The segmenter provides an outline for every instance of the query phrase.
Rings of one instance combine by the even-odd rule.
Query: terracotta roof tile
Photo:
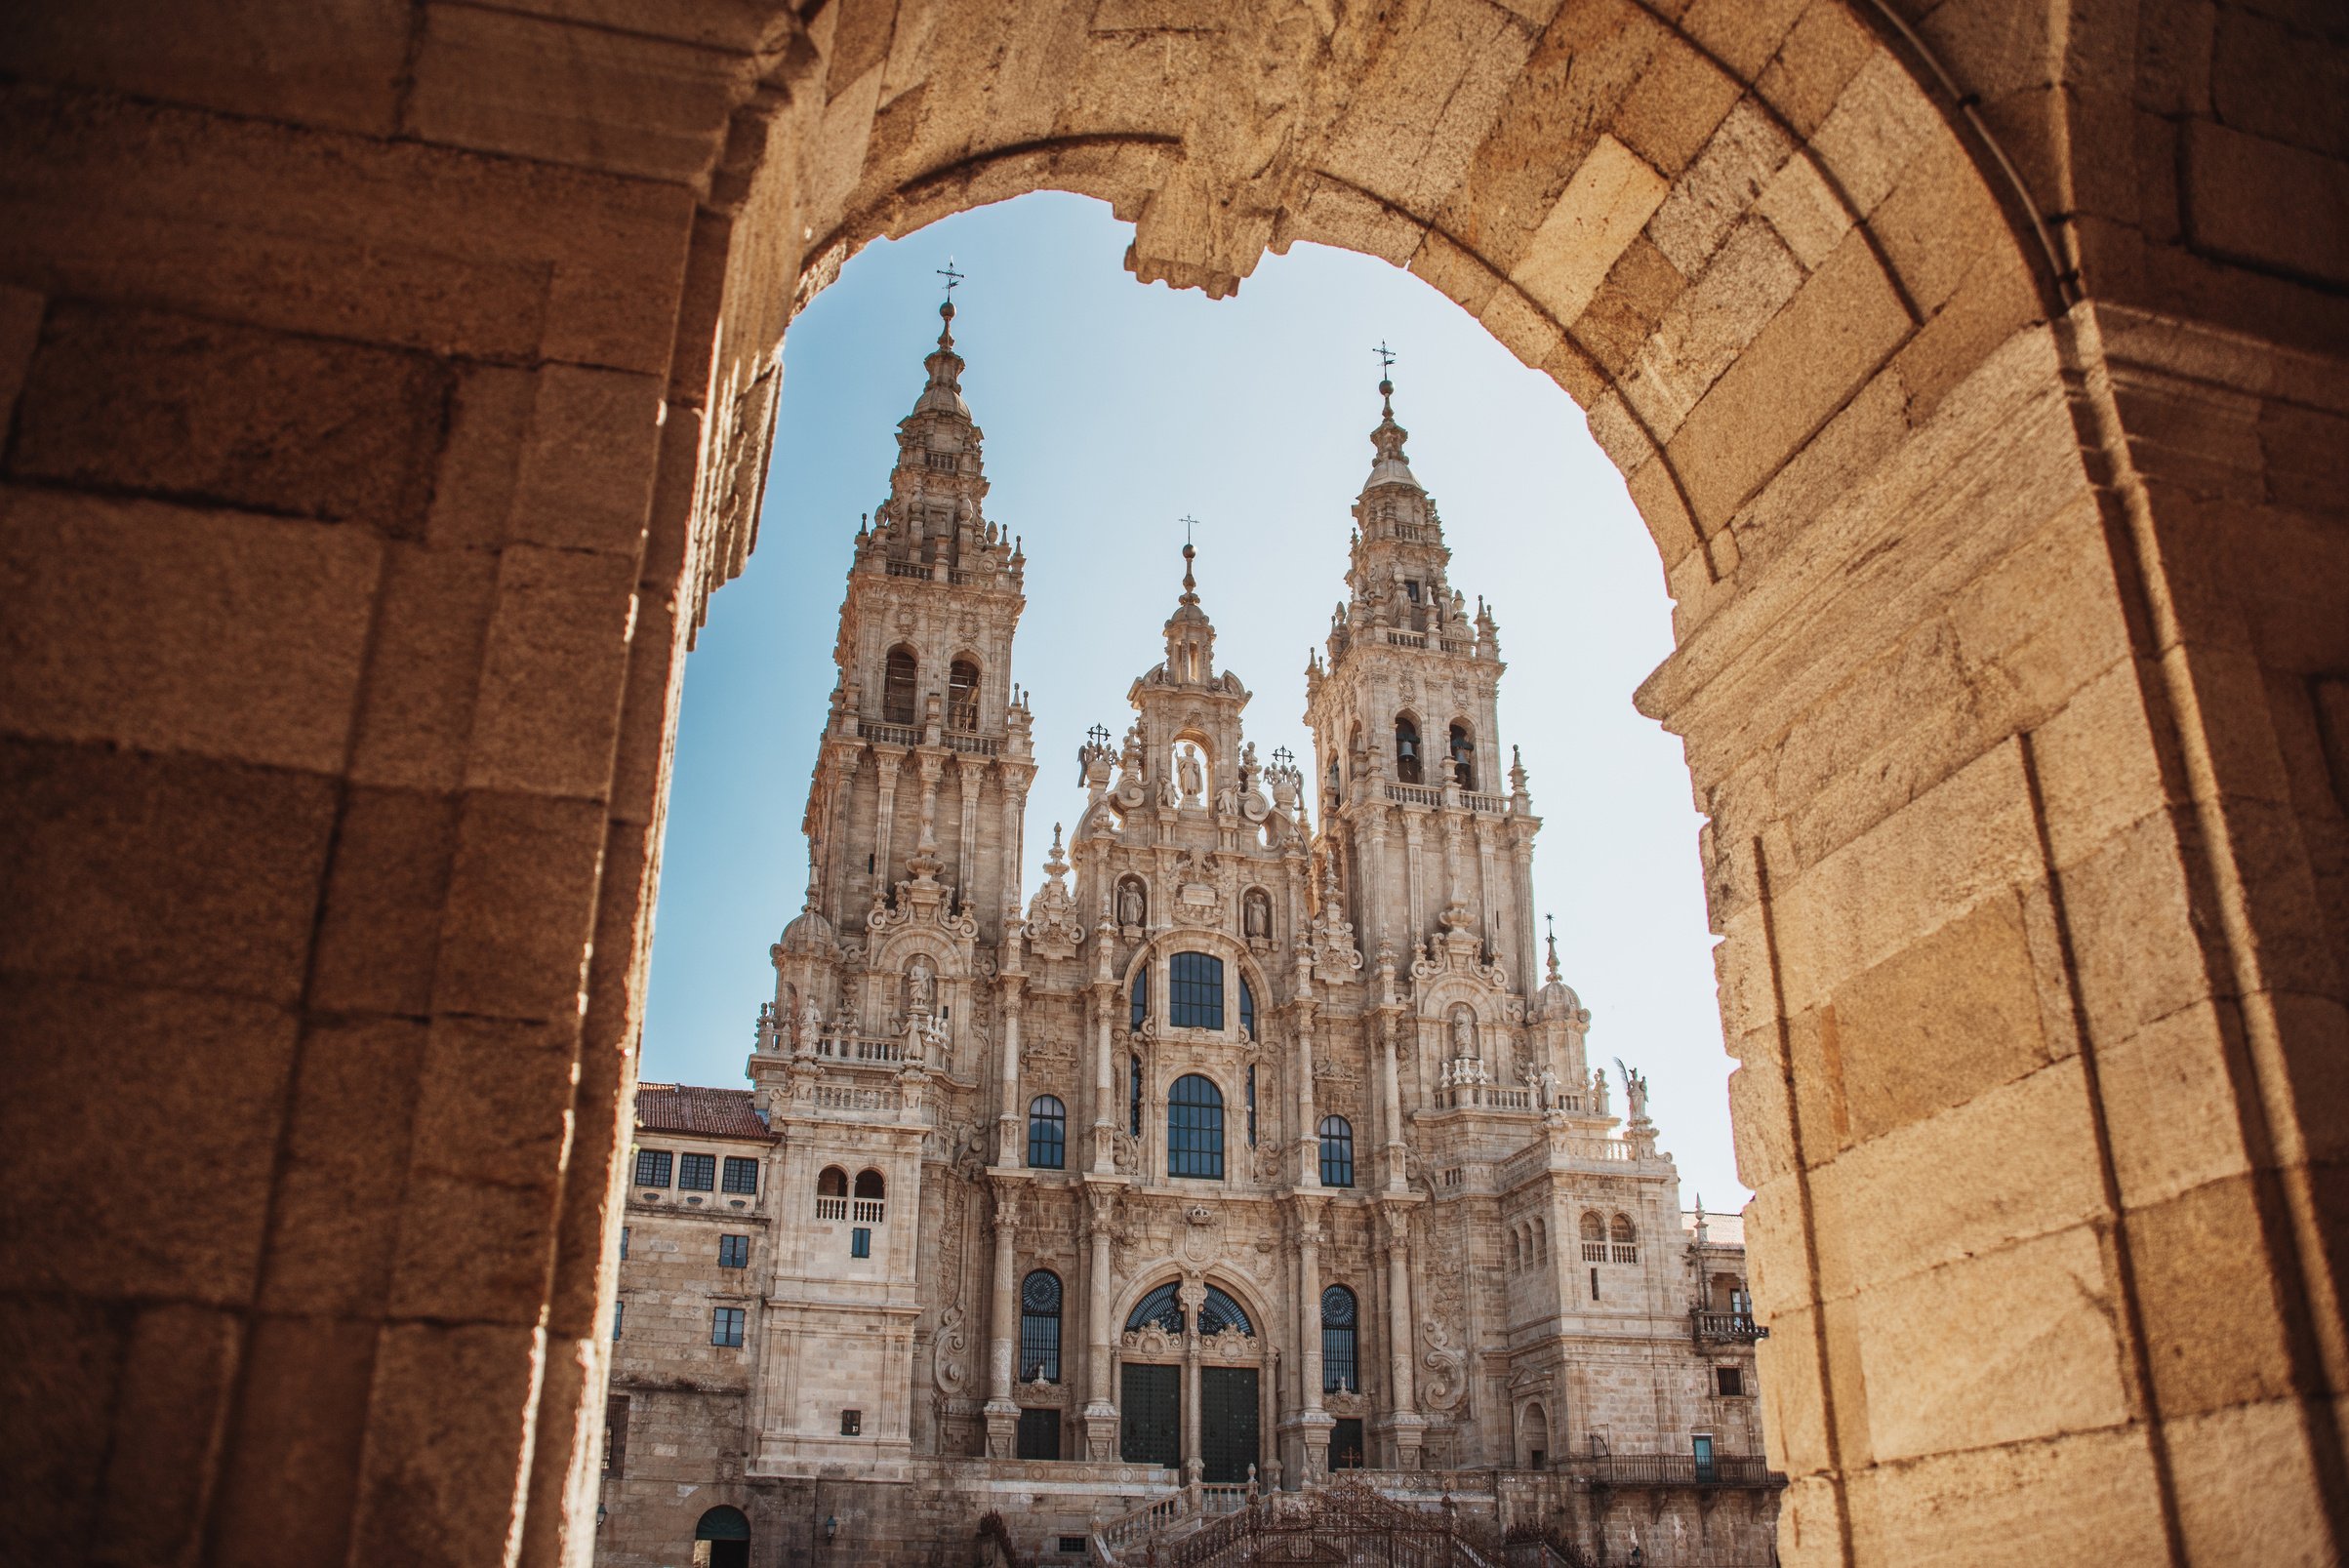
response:
[[[1745,1223],[1742,1213],[1726,1214],[1707,1211],[1705,1218],[1708,1242],[1714,1245],[1743,1247],[1745,1243]],[[1693,1233],[1695,1219],[1693,1212],[1683,1211],[1681,1218],[1682,1232]]]
[[[751,1091],[667,1083],[640,1082],[636,1090],[635,1124],[638,1131],[665,1132],[718,1138],[750,1139],[772,1143],[778,1140],[754,1109]]]

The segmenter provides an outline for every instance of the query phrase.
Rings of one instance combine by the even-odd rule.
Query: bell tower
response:
[[[1381,379],[1382,419],[1370,435],[1375,461],[1355,504],[1346,597],[1335,610],[1325,651],[1309,660],[1307,720],[1315,734],[1324,859],[1334,859],[1345,908],[1368,954],[1384,949],[1403,956],[1439,938],[1472,936],[1520,995],[1532,986],[1535,958],[1529,865],[1539,820],[1532,815],[1522,768],[1502,747],[1496,694],[1503,669],[1495,619],[1480,597],[1473,614],[1449,575],[1450,560],[1437,504],[1413,473],[1404,450],[1407,432],[1394,418],[1392,379]]]

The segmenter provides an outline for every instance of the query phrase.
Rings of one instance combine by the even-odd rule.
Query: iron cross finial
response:
[[[1382,341],[1375,351],[1382,363],[1382,376],[1384,380],[1398,356]]]
[[[1186,547],[1193,545],[1193,531],[1198,520],[1187,514],[1178,520],[1184,524],[1186,529]]]
[[[965,275],[956,270],[953,259],[950,256],[948,265],[936,273],[944,279],[948,302],[951,303],[952,290],[964,279]]]

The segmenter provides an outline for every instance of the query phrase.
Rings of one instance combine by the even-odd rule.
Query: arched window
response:
[[[1518,1231],[1513,1227],[1509,1232],[1509,1269],[1514,1272],[1523,1267],[1522,1242]]]
[[[884,1219],[885,1181],[877,1170],[866,1169],[855,1178],[850,1218],[861,1224],[879,1224]]]
[[[1126,1331],[1135,1332],[1154,1324],[1166,1333],[1178,1335],[1183,1332],[1184,1324],[1176,1284],[1170,1281],[1152,1291],[1137,1304],[1124,1326]]]
[[[1419,784],[1423,782],[1423,774],[1419,733],[1415,721],[1408,715],[1399,715],[1395,722],[1395,736],[1397,779],[1403,784]]]
[[[1241,1032],[1244,1038],[1252,1040],[1256,1038],[1256,1019],[1255,1002],[1250,985],[1244,975],[1239,978],[1239,1020]]]
[[[816,1217],[821,1220],[846,1220],[848,1216],[848,1178],[844,1170],[836,1166],[828,1166],[820,1173],[817,1184],[817,1200]]]
[[[1045,1095],[1034,1098],[1029,1108],[1028,1166],[1039,1169],[1064,1169],[1066,1160],[1066,1112],[1064,1103],[1055,1096]]]
[[[910,725],[915,722],[915,709],[918,662],[911,649],[901,645],[890,650],[886,657],[883,696],[883,720],[888,723]]]
[[[1136,1032],[1141,1029],[1149,1011],[1149,986],[1150,967],[1147,961],[1137,973],[1133,982],[1130,994],[1130,1013],[1129,1029]]]
[[[978,705],[979,671],[977,665],[968,660],[956,659],[951,663],[948,708],[948,723],[950,728],[962,731],[976,730],[979,724]]]
[[[1320,1304],[1323,1391],[1359,1390],[1357,1306],[1354,1292],[1342,1285],[1332,1285],[1322,1291]]]
[[[1580,1227],[1582,1258],[1584,1262],[1606,1262],[1605,1226],[1600,1215],[1593,1211],[1585,1211],[1581,1217]]]
[[[1611,1226],[1611,1260],[1616,1263],[1633,1263],[1637,1261],[1636,1229],[1628,1215],[1618,1213],[1613,1218]]]
[[[885,1180],[877,1170],[868,1168],[857,1176],[854,1187],[854,1196],[858,1198],[877,1200],[885,1197]]]
[[[1257,1071],[1254,1064],[1247,1066],[1245,1078],[1246,1135],[1248,1146],[1255,1147],[1258,1142],[1257,1121]]]
[[[699,1519],[694,1536],[696,1543],[709,1543],[706,1552],[697,1545],[694,1561],[709,1563],[710,1568],[749,1568],[751,1536],[749,1521],[741,1510],[726,1505],[709,1508]]]
[[[1454,780],[1462,790],[1476,789],[1474,744],[1468,728],[1463,723],[1453,723],[1449,730],[1449,754]]]
[[[1170,960],[1170,1000],[1169,1023],[1176,1027],[1218,1029],[1224,1026],[1224,964],[1221,958],[1202,952],[1177,952]]]
[[[1325,1187],[1351,1187],[1355,1185],[1354,1164],[1354,1136],[1350,1121],[1344,1116],[1333,1114],[1322,1118],[1318,1128],[1319,1142],[1320,1183]]]
[[[1198,1331],[1203,1339],[1228,1331],[1247,1335],[1254,1331],[1244,1310],[1234,1299],[1217,1287],[1208,1286],[1198,1313]]]
[[[1026,1275],[1021,1292],[1021,1320],[1020,1382],[1043,1381],[1058,1384],[1061,1380],[1061,1350],[1062,1282],[1055,1272],[1038,1268]]]
[[[1522,1442],[1523,1462],[1526,1467],[1537,1469],[1546,1467],[1550,1444],[1548,1420],[1543,1406],[1537,1402],[1527,1405],[1522,1425]]]
[[[1129,1134],[1139,1141],[1143,1132],[1143,1064],[1139,1054],[1133,1054],[1129,1062]]]
[[[1224,1176],[1223,1097],[1209,1078],[1188,1073],[1173,1083],[1168,1102],[1168,1176],[1219,1180]]]

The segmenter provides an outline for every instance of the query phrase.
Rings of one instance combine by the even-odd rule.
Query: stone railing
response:
[[[1771,1470],[1763,1457],[1720,1455],[1702,1460],[1691,1454],[1627,1454],[1619,1455],[1570,1456],[1559,1460],[1557,1467],[1595,1486],[1707,1486],[1773,1488],[1786,1485],[1786,1476]]]
[[[1392,524],[1394,538],[1399,542],[1418,543],[1436,543],[1440,542],[1438,530],[1434,525],[1418,524],[1397,521]]]
[[[961,753],[994,757],[999,754],[1001,744],[997,739],[976,735],[952,732],[945,734],[945,742],[952,749]]]
[[[898,1090],[891,1088],[865,1088],[820,1084],[815,1087],[814,1102],[818,1108],[864,1111],[897,1111],[903,1108],[903,1098]]]
[[[1476,648],[1475,640],[1442,636],[1439,640],[1441,649],[1444,653],[1464,656],[1474,656]]]
[[[1397,803],[1440,807],[1443,803],[1443,790],[1438,786],[1390,783],[1385,786],[1388,799]]]
[[[1750,1343],[1768,1337],[1768,1329],[1757,1323],[1751,1313],[1715,1311],[1699,1308],[1691,1311],[1692,1335],[1696,1343]]]
[[[857,1224],[879,1224],[884,1222],[885,1199],[859,1199],[852,1200],[850,1218]]]
[[[916,561],[903,561],[891,559],[886,562],[886,571],[888,576],[899,578],[929,580],[934,574],[930,565]]]
[[[1480,814],[1495,815],[1507,815],[1511,803],[1507,795],[1463,791],[1461,795],[1462,804],[1470,810]]]
[[[848,1218],[849,1199],[842,1197],[819,1196],[816,1200],[816,1218],[820,1220],[844,1221]]]
[[[1428,644],[1427,633],[1411,631],[1390,627],[1386,631],[1387,640],[1391,645],[1423,650]]]
[[[1501,1163],[1496,1174],[1499,1190],[1508,1191],[1549,1166],[1554,1148],[1572,1162],[1626,1163],[1634,1160],[1632,1146],[1616,1139],[1566,1134],[1549,1136],[1517,1152]],[[1580,1110],[1580,1097],[1559,1097],[1562,1108]]]
[[[1187,1515],[1185,1508],[1188,1492],[1186,1488],[1151,1500],[1122,1515],[1097,1527],[1088,1538],[1088,1557],[1097,1564],[1114,1565],[1118,1562],[1120,1552],[1144,1543],[1157,1530]]]
[[[901,1064],[909,1058],[906,1043],[902,1038],[841,1035],[830,1038],[820,1038],[816,1043],[814,1053],[820,1059],[884,1065]]]
[[[1439,1087],[1435,1096],[1437,1109],[1478,1108],[1523,1111],[1533,1108],[1531,1090],[1514,1089],[1491,1083],[1463,1082]]]
[[[920,745],[923,732],[919,726],[859,719],[858,727],[859,739],[889,744],[908,746]]]

